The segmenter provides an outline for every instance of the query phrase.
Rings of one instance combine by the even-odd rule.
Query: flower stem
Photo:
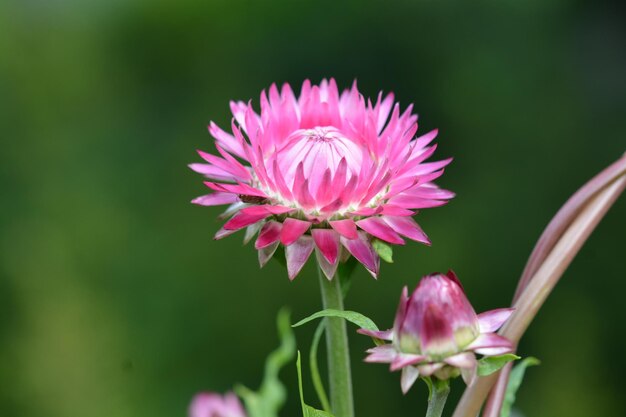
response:
[[[433,379],[431,394],[429,398],[427,412],[425,417],[439,417],[442,415],[443,411],[449,392],[450,392],[449,381],[441,381],[437,379]]]
[[[345,320],[329,316],[326,320],[326,333],[325,331],[330,387],[330,398],[333,415],[337,417],[354,417],[354,411],[350,363],[347,333]],[[324,309],[330,309],[343,310],[343,299],[339,275],[335,274],[332,280],[328,281],[318,266],[318,272],[320,283],[322,300]]]

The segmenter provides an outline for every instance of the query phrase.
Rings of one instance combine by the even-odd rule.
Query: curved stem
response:
[[[354,411],[348,340],[345,319],[330,317],[326,319],[326,330],[325,334],[327,351],[331,406],[334,417],[354,417]],[[324,309],[332,309],[343,310],[343,299],[339,275],[335,274],[332,280],[328,281],[318,266],[318,274],[320,282],[321,293]]]
[[[442,415],[443,411],[450,389],[448,381],[441,381],[434,379],[433,381],[431,394],[428,403],[428,407],[426,417],[439,417]]]
[[[588,201],[561,236],[548,255],[534,274],[514,304],[516,311],[498,333],[507,338],[516,345],[534,317],[564,272],[598,223],[626,187],[626,174],[608,184],[592,198]],[[474,417],[478,414],[485,399],[498,378],[499,373],[495,373],[488,376],[479,378],[466,389],[452,417]]]

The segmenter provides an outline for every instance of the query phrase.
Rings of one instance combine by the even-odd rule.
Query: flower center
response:
[[[332,126],[319,126],[309,129],[300,129],[293,132],[286,140],[284,146],[276,151],[275,159],[287,185],[293,185],[298,165],[302,162],[304,177],[309,180],[309,190],[312,195],[316,194],[326,171],[329,170],[332,177],[334,177],[342,159],[346,160],[347,168],[345,178],[346,183],[354,175],[358,175],[363,157],[363,149],[352,140],[343,135],[340,130]]]

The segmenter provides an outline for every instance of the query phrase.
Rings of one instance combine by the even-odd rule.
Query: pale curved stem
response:
[[[520,283],[520,291],[516,301],[513,305],[517,310],[499,333],[508,338],[516,345],[543,303],[593,230],[626,186],[626,176],[623,169],[611,172],[618,177],[609,176],[600,177],[607,183],[593,183],[600,190],[591,194],[585,204],[578,201],[579,209],[573,210],[574,204],[559,212],[555,218],[556,226],[553,226],[552,233],[558,236],[552,245],[553,236],[544,234],[537,245],[543,241],[542,247],[534,251],[531,260],[538,259],[526,266],[528,271],[536,270],[525,283]],[[452,417],[476,417],[486,397],[498,378],[499,372],[486,377],[480,378],[465,391]],[[498,416],[501,402],[499,397],[490,410],[490,417]],[[626,162],[624,157],[618,161],[618,167],[622,167]],[[592,182],[610,169],[615,168],[615,163],[595,178]],[[497,392],[503,395],[505,389]],[[565,233],[559,234],[561,227]],[[572,222],[566,222],[570,217]],[[503,387],[506,388],[506,380]]]
[[[609,184],[626,173],[626,153],[618,160],[606,168],[584,185],[570,197],[553,218],[545,229],[536,244],[526,264],[515,293],[513,302],[515,302],[528,283],[530,279],[536,272],[564,232],[575,218],[585,204],[597,193]]]

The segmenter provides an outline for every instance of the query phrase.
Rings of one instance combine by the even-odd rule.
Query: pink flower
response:
[[[194,163],[189,166],[211,180],[204,183],[214,192],[197,198],[192,202],[204,206],[231,204],[224,216],[230,218],[214,237],[219,239],[246,227],[246,242],[259,233],[255,244],[261,267],[271,258],[279,245],[284,245],[289,278],[293,280],[313,251],[326,276],[331,280],[339,261],[352,255],[375,276],[379,273],[379,256],[370,244],[373,237],[392,244],[404,244],[404,237],[429,245],[429,239],[412,217],[418,209],[441,206],[455,195],[432,184],[451,160],[425,162],[435,151],[437,145],[429,145],[437,135],[436,129],[414,140],[417,129],[417,117],[410,106],[402,112],[391,93],[384,97],[380,93],[374,105],[360,94],[355,84],[340,94],[332,78],[312,86],[308,80],[303,83],[300,96],[296,97],[288,84],[284,84],[280,92],[275,84],[270,87],[269,96],[263,91],[260,98],[261,114],[254,111],[250,102],[232,102],[232,135],[212,123],[208,126],[220,156],[198,151],[206,163]]]
[[[487,356],[494,356],[512,352],[513,346],[509,340],[494,333],[502,326],[514,310],[507,308],[493,310],[477,315],[468,300],[456,275],[451,270],[447,275],[435,274],[424,276],[409,299],[406,286],[403,290],[393,328],[386,331],[374,331],[359,329],[360,333],[392,342],[368,350],[367,362],[390,363],[392,372],[402,368],[401,387],[405,394],[418,377],[427,377],[432,375],[443,380],[461,375],[468,385],[476,374],[477,363],[475,353]]]
[[[189,409],[189,417],[246,417],[245,411],[235,394],[231,393],[228,393],[223,396],[215,393],[207,392],[196,394],[191,403]]]

